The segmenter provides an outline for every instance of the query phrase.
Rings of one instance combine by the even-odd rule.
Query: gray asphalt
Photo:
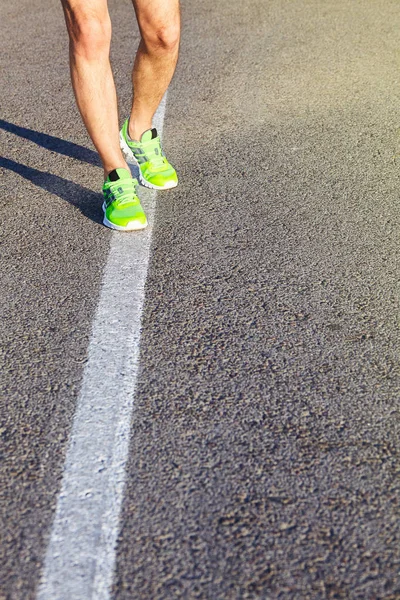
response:
[[[400,16],[396,1],[265,0],[184,2],[181,58],[169,93],[163,143],[180,176],[180,187],[158,197],[144,312],[139,383],[132,422],[132,437],[113,596],[114,600],[203,599],[400,599],[399,326],[399,72]],[[110,238],[110,232],[101,225],[101,169],[78,116],[69,82],[66,36],[60,6],[45,0],[0,5],[3,95],[1,117],[3,210],[0,266],[2,274],[0,331],[2,340],[0,600],[34,599],[49,532]],[[114,43],[112,56],[123,116],[129,107],[132,51],[138,39],[129,1],[113,0],[109,5],[119,38]]]

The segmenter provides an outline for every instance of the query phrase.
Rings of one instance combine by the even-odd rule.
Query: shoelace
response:
[[[130,181],[125,179],[122,186],[120,181],[113,182],[109,189],[111,193],[115,197],[115,201],[118,206],[130,203],[131,205],[133,200],[137,202],[137,183],[132,179]]]
[[[144,142],[141,145],[143,153],[154,168],[161,168],[165,165],[165,161],[158,138]]]

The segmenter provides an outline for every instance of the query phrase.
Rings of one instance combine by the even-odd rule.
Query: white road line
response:
[[[155,205],[156,192],[141,188],[141,197],[151,225],[141,232],[114,232],[102,283],[99,303],[93,325],[86,366],[71,433],[64,469],[63,478],[37,600],[109,600],[115,564],[116,544],[125,479],[125,469],[129,446],[130,423],[137,375],[141,317]],[[163,99],[153,123],[161,134],[164,117],[166,98]]]

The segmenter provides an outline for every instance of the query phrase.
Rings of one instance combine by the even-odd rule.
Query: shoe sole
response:
[[[106,207],[104,202],[102,209],[104,213],[103,224],[108,227],[115,230],[122,231],[134,231],[141,230],[147,227],[148,224],[147,219],[145,224],[140,223],[133,221],[129,222],[127,226],[120,226],[113,223],[108,220],[106,216]]]
[[[157,186],[148,182],[142,175],[139,164],[133,153],[126,142],[121,132],[120,135],[120,146],[127,159],[129,160],[138,167],[139,175],[139,183],[143,186],[152,189],[160,190],[171,189],[177,186],[177,182],[172,181],[168,182],[163,186]]]

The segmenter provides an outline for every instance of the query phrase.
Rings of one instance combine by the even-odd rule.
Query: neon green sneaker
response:
[[[128,131],[129,119],[127,119],[122,128],[120,134],[120,142],[121,148],[128,159],[138,165],[139,169],[139,180],[141,184],[147,187],[155,189],[169,189],[175,187],[178,182],[176,171],[168,161],[163,152],[161,146],[160,139],[155,128],[150,129],[144,132],[141,137],[140,142],[133,141],[129,136]]]
[[[104,212],[103,224],[113,229],[120,230],[138,230],[147,227],[147,218],[141,206],[136,190],[138,183],[136,179],[133,179],[130,172],[122,168],[118,168],[109,173],[108,177],[103,186],[104,203],[102,207]]]

